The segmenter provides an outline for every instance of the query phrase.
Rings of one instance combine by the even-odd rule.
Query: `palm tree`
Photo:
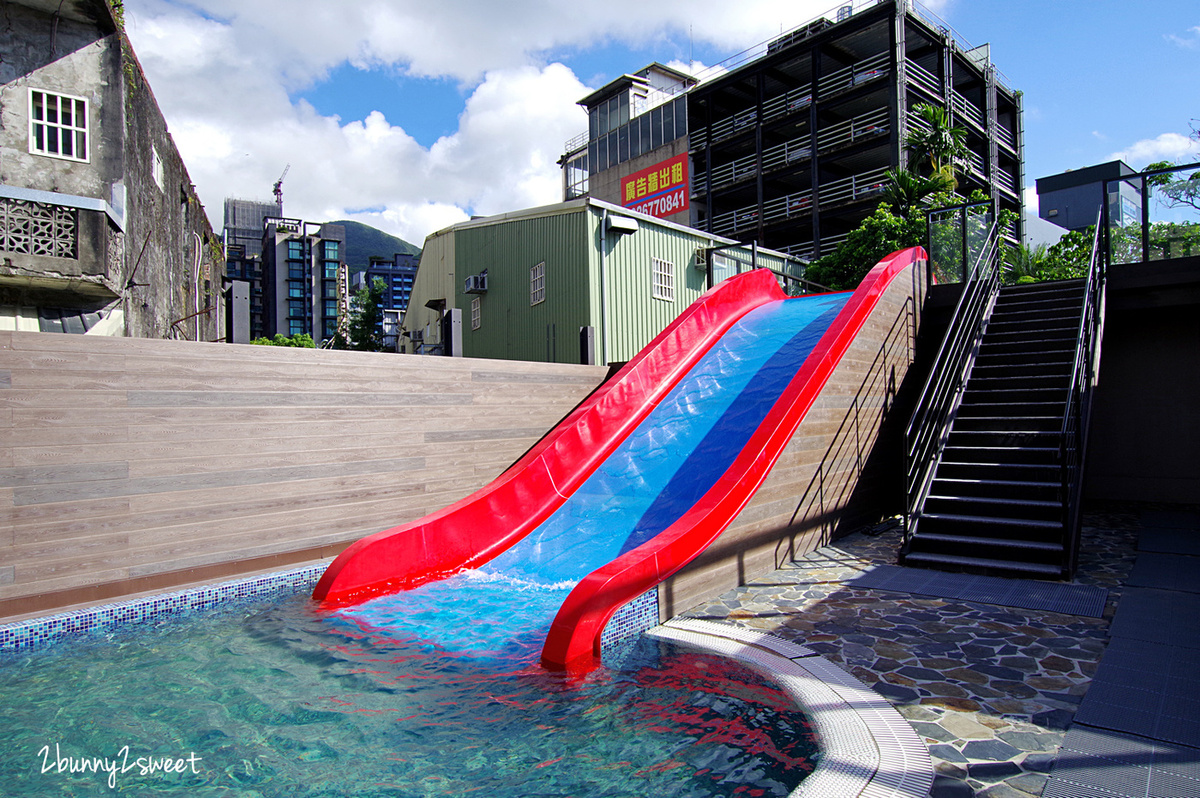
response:
[[[1040,272],[1047,258],[1047,248],[1043,243],[1031,248],[1023,244],[1010,247],[1004,247],[1002,253],[1003,259],[1002,280],[1005,285],[1012,285],[1024,282],[1037,282],[1040,278]]]
[[[914,209],[920,207],[927,198],[939,192],[952,190],[953,184],[942,172],[935,172],[931,177],[923,177],[918,174],[904,170],[890,170],[886,173],[883,194],[883,200],[889,204],[903,217],[909,218]]]
[[[929,160],[933,173],[944,175],[952,184],[956,183],[954,172],[955,163],[965,157],[968,151],[965,142],[967,133],[964,128],[952,125],[947,110],[927,103],[922,103],[913,108],[920,122],[910,129],[905,140],[906,147],[917,161]]]

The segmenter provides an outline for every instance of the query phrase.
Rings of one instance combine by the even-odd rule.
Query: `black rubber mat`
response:
[[[1200,557],[1177,554],[1154,552],[1140,552],[1126,585],[1146,587],[1195,593],[1200,593]]]
[[[1111,637],[1160,643],[1183,648],[1200,649],[1200,594],[1144,587],[1127,587],[1123,593],[1110,629]],[[1200,657],[1200,652],[1194,652],[1195,656]]]
[[[896,591],[943,598],[948,598],[1089,617],[1102,617],[1108,592],[1105,588],[1089,585],[1044,582],[1031,580],[953,573],[888,565],[879,565],[844,583],[851,587]]]
[[[1076,724],[1066,734],[1049,780],[1042,793],[1043,798],[1182,798],[1200,795],[1200,749],[1087,727]]]
[[[1138,546],[1139,551],[1169,553],[1200,556],[1200,531],[1196,530],[1176,528],[1145,528],[1140,531]]]

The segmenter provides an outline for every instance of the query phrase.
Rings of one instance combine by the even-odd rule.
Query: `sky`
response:
[[[421,246],[427,234],[468,218],[559,202],[562,196],[559,159],[567,141],[587,129],[580,99],[612,79],[654,61],[699,71],[832,9],[831,0],[607,0],[601,4],[549,0],[340,0],[124,0],[127,32],[215,229],[221,230],[224,197],[270,200],[273,184],[284,172],[284,214],[312,221],[355,219]],[[1158,160],[1200,161],[1192,126],[1200,127],[1200,3],[1194,0],[931,0],[923,6],[941,17],[967,45],[991,44],[991,57],[1010,86],[1025,93],[1026,201],[1036,207],[1035,178],[1120,158],[1137,169]]]

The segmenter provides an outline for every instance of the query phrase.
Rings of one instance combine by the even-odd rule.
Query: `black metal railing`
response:
[[[1059,454],[1064,540],[1063,578],[1070,578],[1077,566],[1081,522],[1081,499],[1083,468],[1091,406],[1091,390],[1095,382],[1103,330],[1106,277],[1106,260],[1102,255],[1102,224],[1098,221],[1093,239],[1093,245],[1086,281],[1085,296],[1077,333],[1075,355],[1061,430]]]
[[[905,433],[906,500],[904,524],[906,541],[914,532],[937,460],[944,446],[951,421],[976,354],[1000,284],[1000,255],[997,223],[993,216],[981,242],[968,234],[966,227],[974,223],[967,210],[970,206],[962,206],[958,218],[963,227],[962,235],[953,239],[961,242],[964,259],[970,265],[963,270],[963,289]],[[970,252],[978,252],[975,258],[966,257]],[[936,244],[931,235],[930,248]]]

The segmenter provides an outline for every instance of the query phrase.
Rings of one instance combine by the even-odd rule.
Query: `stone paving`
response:
[[[841,584],[871,564],[894,564],[901,539],[897,525],[857,532],[723,596],[684,613],[684,617],[729,621],[810,646],[889,699],[927,742],[937,773],[931,797],[1027,798],[1041,794],[1059,746],[1103,654],[1120,589],[1134,562],[1140,514],[1138,508],[1114,508],[1086,515],[1077,581],[1110,589],[1103,619],[851,587]]]

